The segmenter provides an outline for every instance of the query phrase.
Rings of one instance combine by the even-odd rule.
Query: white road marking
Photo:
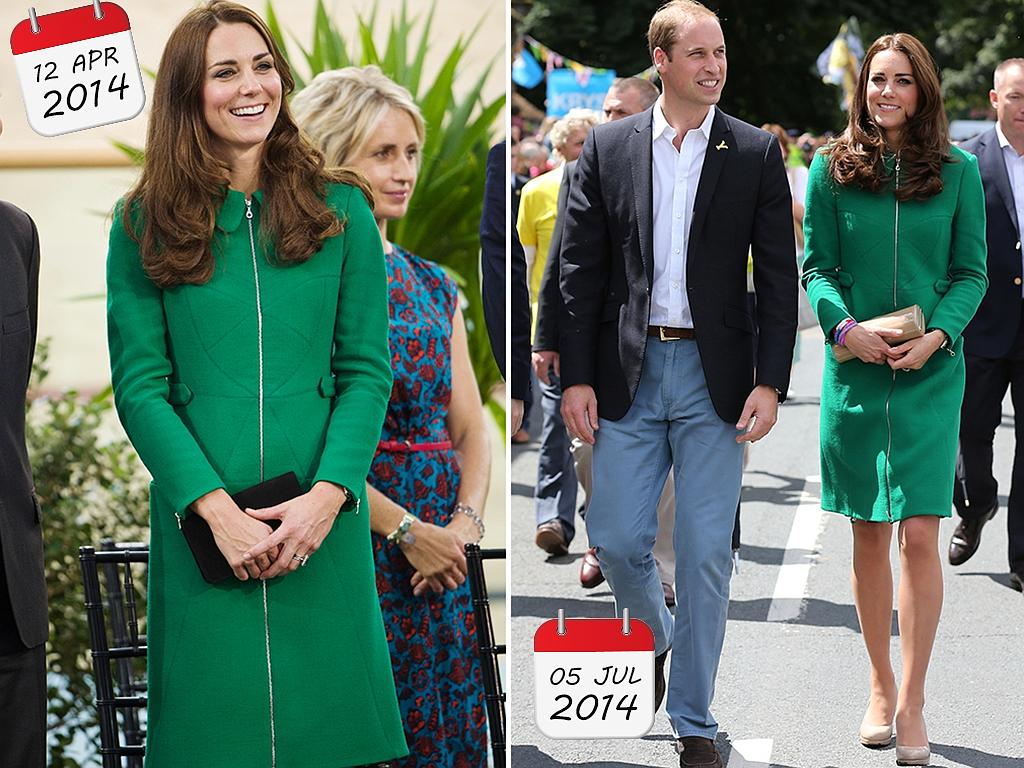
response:
[[[731,752],[727,768],[767,768],[770,764],[773,743],[773,739],[748,739],[731,742]]]
[[[827,519],[820,507],[820,499],[804,491],[792,526],[767,617],[768,622],[780,622],[792,620],[798,617],[807,593],[807,584],[811,567],[817,558],[820,537]],[[808,485],[819,478],[809,476],[806,481]]]

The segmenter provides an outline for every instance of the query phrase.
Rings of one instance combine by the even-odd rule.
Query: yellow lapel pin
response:
[[[728,145],[726,144],[724,140],[723,140],[716,146],[716,150],[719,150],[728,149]]]

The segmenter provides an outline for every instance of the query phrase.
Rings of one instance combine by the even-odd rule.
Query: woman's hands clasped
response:
[[[429,589],[439,594],[445,589],[453,589],[464,583],[468,570],[464,550],[465,541],[451,525],[443,527],[421,521],[417,521],[409,530],[416,537],[412,543],[404,543],[399,546],[415,572],[410,581],[415,596],[421,596]]]
[[[240,581],[259,577],[263,571],[267,570],[278,554],[278,549],[274,547],[268,549],[258,557],[247,560],[245,556],[253,546],[265,541],[272,532],[270,526],[241,511],[224,489],[217,489],[197,499],[192,505],[195,513],[200,515],[209,525],[219,549]]]
[[[844,344],[857,358],[866,363],[883,364],[902,356],[902,353],[896,353],[896,347],[890,347],[886,339],[898,339],[902,334],[901,330],[883,329],[872,330],[861,325],[856,325],[847,332]]]
[[[910,340],[891,349],[900,356],[893,358],[888,361],[891,368],[905,371],[921,369],[930,358],[942,345],[946,338],[945,333],[939,329],[927,333],[920,337]]]
[[[244,552],[243,559],[247,569],[269,558],[268,567],[259,567],[258,577],[267,580],[295,570],[306,562],[319,548],[330,530],[342,506],[347,501],[346,490],[332,483],[322,481],[315,484],[310,491],[279,505],[262,509],[248,509],[244,512],[255,521],[280,520],[281,526]]]
[[[899,330],[882,329],[872,330],[858,324],[848,331],[845,340],[845,346],[859,359],[864,362],[888,366],[895,370],[919,370],[941,346],[945,338],[944,332],[937,330],[930,331],[924,335],[890,347],[885,339],[898,339],[901,334]]]

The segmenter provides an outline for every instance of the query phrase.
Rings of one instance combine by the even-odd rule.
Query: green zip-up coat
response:
[[[122,424],[153,478],[148,606],[149,690],[146,768],[201,766],[205,768],[336,768],[385,760],[407,753],[375,585],[365,479],[380,433],[391,384],[385,268],[378,231],[364,196],[350,186],[329,186],[328,203],[345,224],[344,232],[326,241],[321,251],[300,265],[276,266],[259,234],[262,194],[255,192],[248,220],[244,194],[229,190],[218,215],[213,246],[216,270],[207,284],[159,289],[144,273],[137,244],[125,233],[120,205],[112,224],[108,262],[108,333],[115,401]],[[196,498],[220,487],[231,493],[291,470],[305,489],[323,479],[356,491],[362,505],[341,511],[322,546],[303,568],[267,583],[232,580],[213,586],[203,580],[176,521]]]
[[[987,288],[984,195],[975,157],[951,146],[952,162],[942,165],[943,191],[926,201],[897,202],[891,189],[878,193],[837,185],[829,175],[827,156],[819,153],[812,162],[806,200],[804,285],[827,339],[845,317],[863,320],[915,304],[922,306],[927,329],[941,328],[953,342],[949,351],[939,349],[920,370],[905,372],[855,359],[839,365],[829,349],[825,356],[821,401],[820,431],[822,507],[863,521],[890,522],[917,515],[950,516],[960,413],[965,377],[961,333],[976,311]]]

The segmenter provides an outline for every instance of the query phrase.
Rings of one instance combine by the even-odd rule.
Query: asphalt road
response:
[[[753,447],[743,483],[742,544],[739,572],[733,578],[727,633],[713,709],[721,727],[717,743],[729,768],[870,768],[895,765],[894,749],[867,750],[855,738],[867,699],[867,664],[849,585],[851,541],[847,519],[818,509],[818,398],[822,353],[820,333],[813,329],[802,334],[802,358],[794,370],[793,397],[782,409],[774,433]],[[940,536],[944,570],[945,602],[929,675],[926,714],[934,766],[981,768],[1024,768],[1024,597],[1009,587],[1006,558],[1005,508],[1013,451],[1013,411],[1007,400],[996,444],[996,476],[1000,481],[1001,512],[986,529],[980,550],[969,563],[954,569],[945,562],[945,549],[955,526],[955,517],[942,522]],[[549,558],[533,544],[534,520],[532,493],[536,470],[536,443],[514,448],[512,460],[512,539],[510,741],[513,768],[583,765],[617,768],[677,765],[671,730],[662,709],[648,735],[633,739],[557,740],[543,736],[534,722],[533,635],[539,625],[563,608],[568,617],[612,617],[612,596],[606,585],[585,592],[578,584],[579,561],[586,547],[585,527],[578,520],[578,534],[567,557]],[[892,650],[899,679],[899,640],[894,607]],[[927,439],[927,423],[920,424],[921,439]],[[538,412],[533,432],[540,433]]]

